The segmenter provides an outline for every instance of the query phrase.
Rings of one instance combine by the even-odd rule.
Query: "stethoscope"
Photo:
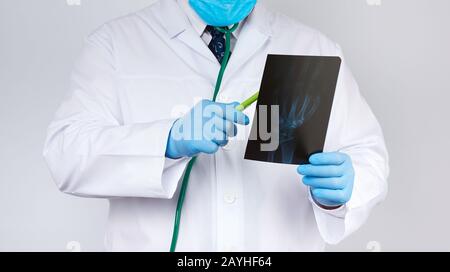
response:
[[[180,223],[182,210],[186,194],[187,189],[189,182],[189,178],[193,167],[198,157],[193,157],[189,162],[186,169],[182,182],[178,199],[175,216],[174,223],[172,240],[170,248],[170,252],[175,252],[177,244],[179,233]],[[214,27],[219,31],[225,34],[226,42],[225,53],[222,61],[221,66],[216,82],[212,101],[215,102],[221,86],[222,82],[223,76],[227,67],[230,55],[231,49],[231,34],[237,29],[239,24],[237,23],[230,28],[226,27]]]

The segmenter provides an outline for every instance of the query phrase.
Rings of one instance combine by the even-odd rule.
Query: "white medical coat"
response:
[[[105,242],[107,250],[124,251],[169,251],[179,187],[188,159],[171,160],[164,157],[168,135],[175,119],[201,99],[211,99],[216,78],[220,67],[214,56],[193,28],[188,18],[175,0],[162,0],[143,10],[105,24],[86,39],[85,49],[76,63],[71,79],[70,93],[59,108],[49,128],[44,154],[54,179],[61,191],[78,196],[109,199],[110,207]],[[388,156],[379,124],[359,91],[356,83],[344,60],[339,77],[325,145],[325,151],[340,151],[351,155],[356,173],[353,195],[349,203],[337,210],[327,211],[315,205],[294,166],[243,160],[249,128],[239,127],[239,137],[214,155],[200,155],[192,172],[183,212],[177,251],[321,251],[326,243],[337,243],[361,226],[371,210],[384,196],[387,190]],[[270,12],[258,4],[242,27],[225,75],[218,102],[243,101],[259,89],[267,54],[318,55],[343,57],[339,46],[319,33],[281,14]],[[245,111],[252,118],[255,110],[255,105]]]

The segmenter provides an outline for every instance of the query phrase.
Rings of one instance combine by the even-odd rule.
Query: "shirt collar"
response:
[[[192,8],[188,2],[188,0],[177,0],[178,3],[182,10],[186,15],[196,33],[201,37],[205,31],[207,25],[198,15]],[[245,23],[245,19],[232,34],[236,39],[237,39],[242,29],[242,27]]]

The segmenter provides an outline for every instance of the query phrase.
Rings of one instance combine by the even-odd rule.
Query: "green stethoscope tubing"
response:
[[[181,219],[181,215],[187,189],[189,182],[189,178],[193,167],[198,157],[193,157],[189,162],[186,169],[185,174],[183,178],[176,209],[173,231],[172,241],[170,248],[170,252],[175,252],[177,244]],[[213,97],[212,101],[216,101],[217,96],[221,87],[222,81],[229,59],[231,52],[231,35],[237,28],[239,24],[234,24],[231,28],[225,27],[216,27],[216,29],[225,34],[226,40],[226,44],[225,53],[222,62],[220,70],[217,78]]]

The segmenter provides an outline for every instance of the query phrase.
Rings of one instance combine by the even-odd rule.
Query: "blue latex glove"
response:
[[[184,157],[193,157],[200,153],[212,154],[216,152],[220,146],[225,146],[228,142],[228,138],[236,136],[237,132],[236,124],[249,125],[249,118],[243,113],[234,108],[240,104],[236,102],[231,104],[218,103],[207,100],[203,100],[192,108],[188,114],[174,122],[174,124],[169,134],[166,151],[166,157],[173,159]]]
[[[351,159],[347,154],[336,152],[331,153],[320,153],[312,155],[309,160],[310,164],[299,166],[297,170],[299,174],[303,175],[303,183],[311,188],[311,192],[314,199],[319,205],[325,208],[336,208],[342,206],[350,200],[353,191],[354,175],[354,171]]]

